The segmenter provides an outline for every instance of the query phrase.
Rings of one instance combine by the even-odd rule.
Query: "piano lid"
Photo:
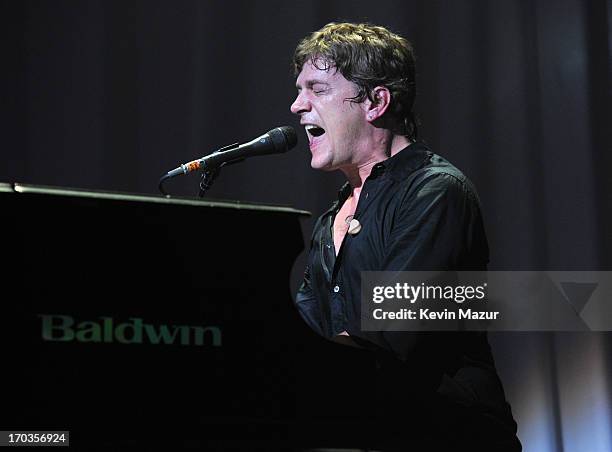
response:
[[[312,215],[309,211],[295,209],[288,206],[251,203],[247,203],[236,200],[214,200],[216,201],[185,197],[166,197],[159,195],[95,190],[50,186],[17,183],[13,184],[4,183],[0,183],[0,192],[13,192],[27,194],[44,194],[48,195],[76,197],[136,202],[155,203],[169,205],[178,205],[200,207],[214,207],[243,210],[254,210],[266,212],[272,212],[287,213],[305,216]]]

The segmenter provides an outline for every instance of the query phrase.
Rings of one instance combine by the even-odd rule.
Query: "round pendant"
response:
[[[348,233],[352,235],[355,235],[360,232],[361,228],[361,226],[360,222],[356,219],[352,219],[349,224]]]

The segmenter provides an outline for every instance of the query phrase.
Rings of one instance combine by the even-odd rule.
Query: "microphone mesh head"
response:
[[[297,142],[297,136],[296,132],[294,128],[289,126],[284,126],[279,128],[281,129],[281,130],[285,136],[285,137],[287,141],[287,145],[288,149],[291,149],[296,146]]]
[[[284,152],[288,150],[293,148],[297,143],[297,135],[293,127],[287,126],[279,127],[274,129],[269,132],[270,137],[273,144],[276,152]]]

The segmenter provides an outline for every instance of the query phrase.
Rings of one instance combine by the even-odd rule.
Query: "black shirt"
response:
[[[360,327],[361,271],[485,270],[488,262],[488,247],[476,189],[463,173],[443,158],[433,153],[423,143],[414,143],[395,155],[375,165],[364,183],[354,217],[363,226],[355,236],[347,233],[336,257],[332,233],[335,216],[352,190],[347,183],[340,190],[338,199],[315,223],[304,279],[296,298],[297,307],[305,321],[317,332],[330,339],[344,330],[361,345],[376,351],[386,359],[389,378],[402,373],[402,362],[408,364],[406,373],[415,392],[436,392],[462,404],[490,414],[507,425],[510,433],[516,429],[499,380],[485,333],[425,332],[363,332]]]
[[[483,270],[488,262],[488,248],[476,192],[470,181],[455,167],[441,157],[432,153],[422,143],[415,143],[388,159],[374,166],[362,188],[359,201],[353,218],[361,223],[361,231],[356,235],[346,234],[336,258],[332,233],[335,215],[352,191],[348,183],[341,188],[337,201],[316,221],[304,281],[297,295],[297,306],[306,322],[321,335],[330,338],[345,330],[352,336],[369,339],[385,347],[384,338],[376,339],[360,331],[360,295],[362,271]]]

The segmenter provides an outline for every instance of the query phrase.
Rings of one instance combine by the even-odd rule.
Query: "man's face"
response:
[[[320,70],[309,61],[304,66],[296,81],[298,92],[297,98],[291,106],[292,113],[300,115],[300,124],[305,126],[312,155],[311,166],[316,169],[332,170],[353,164],[358,164],[357,157],[364,131],[364,127],[367,123],[364,103],[358,104],[349,100],[357,94],[357,87],[354,83],[346,80],[342,74],[333,67],[327,70]]]

